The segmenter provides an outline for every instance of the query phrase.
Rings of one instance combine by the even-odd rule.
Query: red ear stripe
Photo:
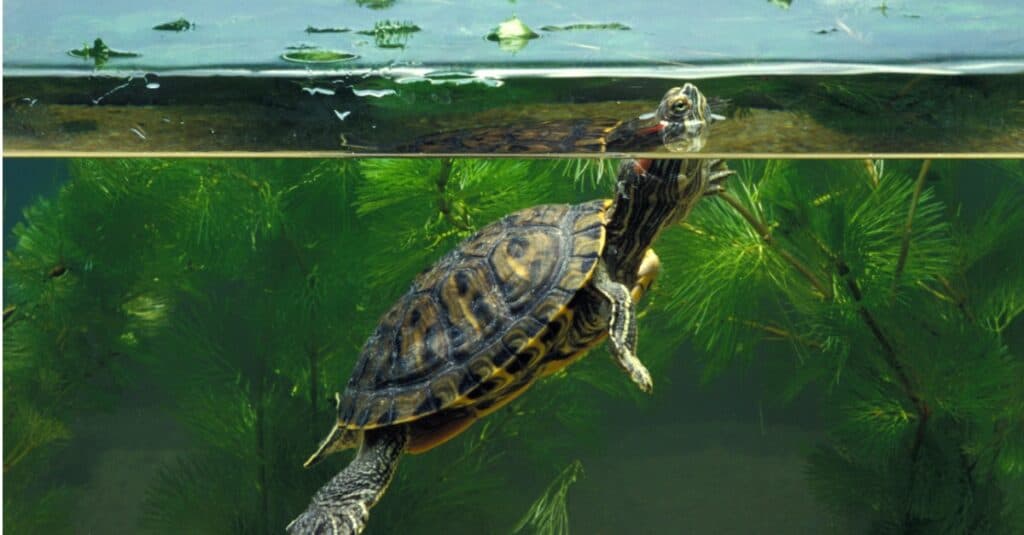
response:
[[[659,122],[652,126],[641,128],[636,131],[636,136],[640,137],[654,134],[658,133],[664,129],[664,125]]]
[[[638,159],[633,161],[634,163],[638,174],[642,173],[646,173],[650,167],[653,161],[652,159]]]

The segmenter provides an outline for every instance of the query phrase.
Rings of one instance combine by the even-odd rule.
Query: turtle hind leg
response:
[[[591,285],[608,301],[610,306],[609,329],[610,349],[617,363],[628,373],[632,381],[643,391],[649,393],[653,388],[652,380],[649,372],[636,356],[637,330],[634,302],[630,291],[622,284],[611,280],[604,262],[599,262]]]
[[[351,463],[316,492],[308,508],[285,528],[290,535],[357,535],[362,532],[369,517],[369,511],[380,499],[394,475],[401,457],[409,440],[409,430],[404,426],[395,426],[365,431],[362,445]]]

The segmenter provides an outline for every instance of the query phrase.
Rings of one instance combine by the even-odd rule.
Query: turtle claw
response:
[[[370,513],[363,503],[355,503],[332,511],[316,506],[312,506],[287,525],[286,530],[289,535],[358,535],[363,532]]]
[[[708,184],[705,190],[705,196],[715,195],[726,191],[725,184],[728,178],[736,174],[736,172],[728,167],[724,160],[718,159],[710,161],[706,170],[708,174]]]
[[[653,392],[653,382],[649,371],[643,366],[641,365],[631,370],[630,377],[633,382],[639,387],[642,392],[649,394]]]

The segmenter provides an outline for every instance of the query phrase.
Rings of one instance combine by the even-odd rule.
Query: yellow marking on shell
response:
[[[415,356],[418,364],[422,365],[423,357],[426,345],[424,341],[424,331],[418,329],[408,329],[403,333],[400,350],[403,357]]]
[[[601,234],[597,239],[585,237],[581,240],[581,236],[577,234],[573,252],[574,255],[585,256],[599,255],[604,248],[605,240],[605,234],[604,229],[601,229]]]
[[[442,407],[448,406],[459,397],[458,392],[458,383],[462,375],[461,370],[450,370],[439,377],[431,381],[431,387],[436,398],[438,398]]]
[[[549,281],[558,265],[555,260],[559,255],[566,254],[562,250],[560,237],[555,229],[539,229],[535,228],[524,232],[515,232],[497,245],[490,258],[491,266],[497,278],[505,289],[505,297],[510,303],[529,303],[535,289]]]
[[[569,261],[564,274],[558,283],[558,287],[573,291],[579,289],[590,279],[594,267],[597,262],[593,259],[586,259],[579,257],[572,257]],[[591,264],[589,270],[584,270],[584,264],[589,261]]]
[[[365,428],[371,426],[376,426],[379,419],[383,415],[389,410],[393,401],[393,397],[383,396],[377,396],[369,406],[369,417],[365,425],[359,427]],[[356,420],[359,419],[357,413]]]
[[[402,423],[420,417],[420,415],[415,414],[416,409],[425,401],[428,393],[427,389],[410,389],[395,397],[395,409],[397,416],[394,423]]]
[[[584,229],[589,228],[606,221],[606,212],[600,211],[587,213],[579,217],[574,221],[573,228],[573,232],[578,232]]]
[[[471,327],[475,331],[479,331],[481,327],[479,322],[476,316],[470,308],[470,303],[466,300],[462,299],[458,301],[464,318],[468,321]]]

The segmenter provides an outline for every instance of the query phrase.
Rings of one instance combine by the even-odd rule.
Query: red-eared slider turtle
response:
[[[498,127],[474,128],[443,132],[422,137],[396,148],[402,152],[439,153],[576,153],[642,151],[651,151],[664,147],[673,152],[693,152],[687,143],[676,143],[681,139],[699,139],[687,134],[684,122],[677,119],[689,105],[680,88],[673,88],[666,93],[655,110],[628,120],[604,119],[553,120],[536,123]],[[707,117],[700,118],[704,123],[724,118],[709,111]]]
[[[371,507],[382,497],[402,454],[424,452],[458,435],[477,420],[516,398],[537,380],[567,366],[607,337],[615,360],[644,392],[652,389],[651,375],[635,355],[637,331],[633,303],[642,297],[659,270],[658,258],[649,247],[664,228],[684,218],[702,197],[721,190],[723,181],[732,173],[721,160],[632,160],[620,166],[616,198],[575,205],[543,205],[516,212],[480,230],[416,278],[410,289],[384,317],[363,348],[344,393],[336,395],[338,419],[306,467],[341,449],[359,448],[354,460],[316,493],[307,509],[287,527],[290,533],[347,535],[362,532]],[[672,92],[686,105],[673,108],[681,136],[705,137],[711,112],[702,93],[689,84]]]

